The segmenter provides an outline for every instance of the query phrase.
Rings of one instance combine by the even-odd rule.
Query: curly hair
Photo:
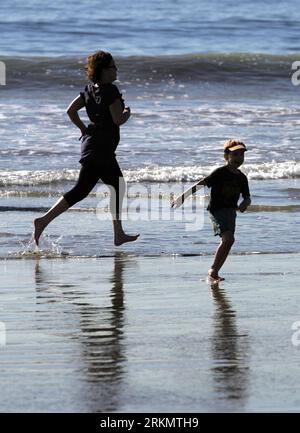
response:
[[[85,66],[86,74],[87,78],[94,83],[97,83],[101,78],[102,69],[107,67],[113,59],[112,55],[108,52],[102,51],[97,51],[97,52],[93,54],[88,56],[87,61],[87,65]]]

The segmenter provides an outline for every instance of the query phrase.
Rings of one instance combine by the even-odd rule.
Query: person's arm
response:
[[[125,106],[124,110],[120,99],[118,98],[110,105],[109,106],[110,112],[114,123],[119,126],[125,123],[129,118],[131,114],[130,108]]]
[[[249,206],[251,204],[251,200],[250,196],[248,197],[243,199],[243,201],[239,204],[238,209],[240,212],[244,212]]]
[[[85,106],[85,103],[81,95],[80,95],[74,99],[71,103],[67,109],[67,113],[70,119],[80,130],[82,135],[84,135],[86,130],[86,126],[85,125],[79,117],[78,112],[79,110]]]
[[[240,212],[244,212],[249,206],[251,203],[250,193],[249,188],[248,180],[245,175],[242,190],[243,201],[239,204],[238,209]]]
[[[205,179],[202,179],[189,188],[181,195],[174,199],[171,204],[171,207],[176,208],[177,208],[182,205],[185,199],[199,190],[204,184],[205,186]]]

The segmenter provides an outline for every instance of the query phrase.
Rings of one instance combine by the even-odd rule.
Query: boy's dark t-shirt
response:
[[[237,204],[241,193],[244,198],[250,197],[249,187],[247,177],[239,169],[237,173],[232,172],[226,165],[215,170],[208,176],[204,179],[205,185],[211,188],[211,198],[207,209],[211,212],[223,208],[232,208],[237,209]]]
[[[122,95],[114,84],[109,83],[103,84],[98,87],[92,84],[88,84],[80,94],[85,104],[87,114],[91,122],[88,126],[86,135],[83,137],[80,163],[91,159],[100,161],[112,156],[115,155],[115,151],[120,139],[119,126],[114,123],[111,115],[109,107],[116,99],[120,99],[124,109],[125,106],[123,98],[122,100]]]

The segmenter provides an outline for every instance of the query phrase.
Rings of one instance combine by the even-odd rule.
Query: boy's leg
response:
[[[221,242],[216,252],[215,256],[214,261],[209,271],[209,275],[213,278],[219,278],[218,275],[219,270],[220,270],[224,263],[227,257],[234,242],[234,236],[233,232],[229,231],[228,231],[221,233]]]

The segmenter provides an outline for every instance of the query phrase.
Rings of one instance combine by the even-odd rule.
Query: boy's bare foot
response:
[[[36,218],[34,221],[34,227],[33,238],[37,246],[39,245],[39,239],[45,227],[44,222],[43,224],[42,218]]]
[[[217,283],[226,279],[221,277],[220,277],[216,271],[212,268],[208,270],[208,278],[209,282],[217,284],[215,283]]]
[[[123,244],[124,243],[135,241],[140,235],[139,234],[135,235],[128,235],[124,233],[122,233],[116,236],[114,242],[115,246],[119,246]]]

